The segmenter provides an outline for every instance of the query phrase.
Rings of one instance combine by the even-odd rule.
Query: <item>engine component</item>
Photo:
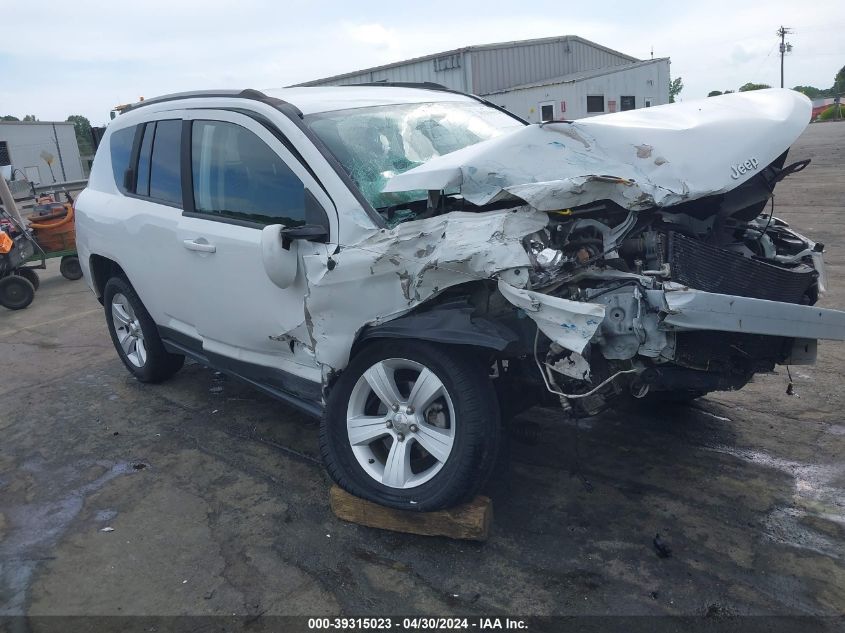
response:
[[[709,292],[791,303],[801,303],[817,279],[817,273],[812,267],[802,264],[792,268],[779,267],[687,237],[672,231],[668,239],[668,257],[673,281],[698,290]]]
[[[620,254],[627,257],[641,258],[644,262],[646,268],[652,270],[660,270],[665,262],[665,238],[664,234],[654,230],[644,232],[640,236],[624,240],[620,247]]]

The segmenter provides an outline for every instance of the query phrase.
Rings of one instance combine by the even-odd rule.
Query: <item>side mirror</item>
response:
[[[326,211],[309,190],[304,190],[305,224],[294,227],[285,227],[279,224],[263,227],[261,238],[262,261],[266,273],[272,282],[280,288],[286,288],[293,284],[297,274],[298,264],[298,250],[294,244],[294,240],[305,240],[319,242],[327,241],[329,237],[329,221]]]
[[[283,228],[279,231],[281,238],[283,249],[289,249],[293,240],[301,239],[311,241],[324,241],[328,236],[328,232],[325,226],[310,224],[306,224],[297,227]]]
[[[283,246],[283,239],[280,234],[285,230],[280,224],[266,226],[262,229],[261,240],[261,252],[263,266],[267,275],[274,284],[283,289],[289,287],[295,280],[298,267],[298,257],[296,249]]]

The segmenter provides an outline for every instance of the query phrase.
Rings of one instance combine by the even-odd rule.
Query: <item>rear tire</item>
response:
[[[105,285],[103,295],[106,320],[111,338],[121,360],[133,376],[141,382],[157,383],[168,379],[182,367],[185,359],[183,355],[172,354],[166,351],[160,337],[157,327],[132,286],[126,279],[119,277],[111,277]]]
[[[414,341],[389,340],[372,344],[355,356],[335,384],[329,396],[320,431],[320,448],[327,470],[337,484],[352,494],[389,507],[418,511],[432,511],[450,507],[472,498],[487,481],[495,465],[501,438],[501,427],[498,402],[485,365],[455,348]]]
[[[15,274],[10,274],[0,280],[0,304],[11,310],[19,310],[28,307],[33,301],[35,294],[35,289],[30,281],[23,277]]]
[[[60,263],[60,272],[67,280],[79,280],[83,275],[80,263],[78,257],[74,255],[63,256]]]
[[[38,275],[34,269],[28,268],[19,268],[14,271],[14,274],[24,278],[28,280],[33,286],[34,290],[38,291],[40,284],[40,280]]]

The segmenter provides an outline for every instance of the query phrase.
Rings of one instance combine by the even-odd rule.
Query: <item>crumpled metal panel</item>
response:
[[[548,221],[547,214],[528,208],[513,209],[476,213],[455,212],[427,219],[401,224],[392,229],[374,230],[355,243],[343,245],[338,253],[303,255],[303,261],[308,294],[305,299],[305,317],[309,344],[319,364],[341,370],[347,364],[352,345],[358,331],[367,325],[376,325],[397,318],[451,286],[492,277],[510,271],[507,279],[528,281],[529,258],[521,242],[522,238],[545,227]]]
[[[790,90],[770,89],[734,94],[604,115],[567,123],[531,125],[429,161],[390,180],[383,191],[438,190],[459,187],[464,198],[479,205],[514,196],[540,210],[564,209],[607,198],[631,210],[671,205],[732,190],[766,167],[797,139],[810,121],[811,103],[804,95]]]
[[[845,340],[845,312],[811,306],[784,303],[758,299],[704,292],[668,283],[663,294],[668,313],[662,323],[677,330],[704,330],[747,333],[773,336],[794,337],[799,334],[801,338],[812,339]]]
[[[499,279],[498,289],[509,302],[523,310],[537,325],[544,334],[560,346],[580,354],[593,336],[604,318],[606,308],[600,304],[573,301],[524,289],[517,288]]]

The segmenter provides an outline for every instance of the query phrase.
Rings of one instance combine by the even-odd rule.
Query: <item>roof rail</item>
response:
[[[190,91],[164,95],[144,100],[130,105],[123,109],[122,113],[128,112],[148,105],[189,98],[237,97],[262,101],[270,98],[260,91],[252,89],[232,90],[212,90]]]
[[[402,82],[380,81],[373,81],[375,82],[370,82],[355,84],[346,84],[345,86],[351,87],[360,86],[374,86],[414,88],[454,92],[454,91],[443,85],[432,82]]]

